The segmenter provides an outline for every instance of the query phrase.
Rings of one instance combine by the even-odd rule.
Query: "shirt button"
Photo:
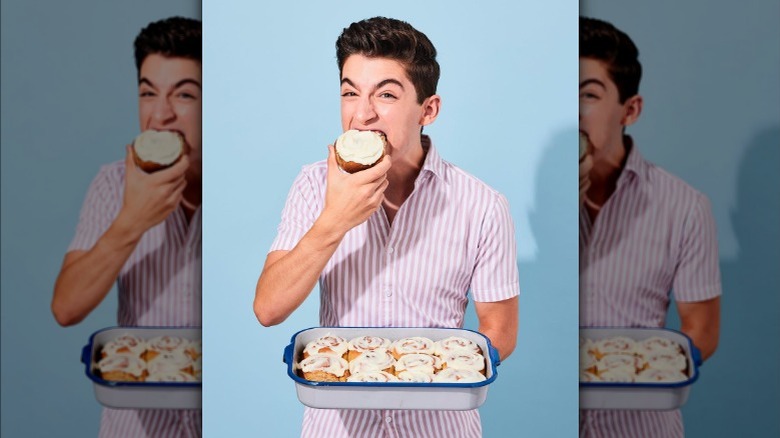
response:
[[[390,297],[392,294],[392,292],[390,288],[386,288],[385,291],[386,296]]]
[[[388,246],[387,250],[387,254],[392,254],[394,252],[394,248],[392,246]]]
[[[385,419],[385,420],[387,423],[391,423],[392,422],[392,418],[389,416],[388,415]]]

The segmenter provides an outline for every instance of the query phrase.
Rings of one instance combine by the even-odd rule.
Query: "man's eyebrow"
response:
[[[202,88],[200,82],[194,79],[190,78],[186,78],[181,80],[174,84],[174,88],[178,88],[182,86],[187,84],[191,84],[198,87],[198,88]],[[151,81],[144,77],[141,77],[138,82],[138,86],[145,84],[153,88],[157,88]]]
[[[399,81],[395,79],[384,79],[377,84],[374,88],[377,89],[389,84],[394,84],[399,86],[403,91],[404,87],[403,84]],[[354,88],[357,88],[352,81],[348,78],[344,78],[340,81],[342,85],[346,84]]]
[[[606,85],[601,81],[597,79],[587,79],[580,83],[579,87],[582,88],[592,83],[600,86],[605,89],[606,89]]]

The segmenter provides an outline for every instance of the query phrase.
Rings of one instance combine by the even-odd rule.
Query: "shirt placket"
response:
[[[384,277],[382,281],[383,325],[389,327],[394,326],[394,286],[395,288],[394,280],[395,262],[394,264],[395,242],[397,233],[395,231],[398,227],[390,227],[387,216],[382,208],[382,216],[388,231],[385,245],[383,249],[384,268]],[[396,215],[396,226],[398,217]]]

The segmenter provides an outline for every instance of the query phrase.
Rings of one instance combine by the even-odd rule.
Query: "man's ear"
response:
[[[640,116],[642,110],[643,104],[643,99],[641,95],[637,94],[626,100],[623,106],[624,113],[620,123],[625,127],[631,125],[637,121]]]
[[[425,99],[425,100],[422,104],[422,114],[420,120],[420,125],[425,126],[433,123],[438,116],[440,110],[441,104],[441,99],[439,95],[435,94]]]

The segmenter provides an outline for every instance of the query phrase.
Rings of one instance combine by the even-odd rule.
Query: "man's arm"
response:
[[[67,253],[55,284],[51,307],[52,312],[59,325],[66,326],[77,324],[96,308],[109,292],[122,267],[132,253],[142,236],[148,229],[164,220],[181,202],[182,192],[186,184],[184,174],[190,163],[186,156],[170,168],[153,174],[146,174],[134,165],[132,153],[128,145],[125,163],[125,190],[122,209],[105,233],[100,237],[92,248],[86,251],[71,251]]]
[[[516,296],[506,300],[494,302],[475,302],[475,309],[479,322],[479,327],[478,331],[486,336],[490,339],[491,343],[498,351],[501,360],[506,359],[513,351],[516,345],[519,320],[519,298]]]
[[[265,326],[272,326],[282,322],[303,303],[313,289],[321,273],[348,231],[367,220],[381,205],[388,182],[386,175],[390,167],[390,157],[386,156],[375,167],[353,174],[347,174],[339,170],[336,160],[333,146],[329,146],[327,185],[323,210],[312,226],[291,251],[274,251],[268,254],[263,270],[257,282],[253,307],[258,321]]]
[[[681,331],[691,338],[694,344],[701,352],[702,360],[705,360],[713,354],[717,347],[719,337],[720,317],[720,297],[716,297],[705,301],[695,302],[685,302],[677,301],[676,303],[681,322]]]

